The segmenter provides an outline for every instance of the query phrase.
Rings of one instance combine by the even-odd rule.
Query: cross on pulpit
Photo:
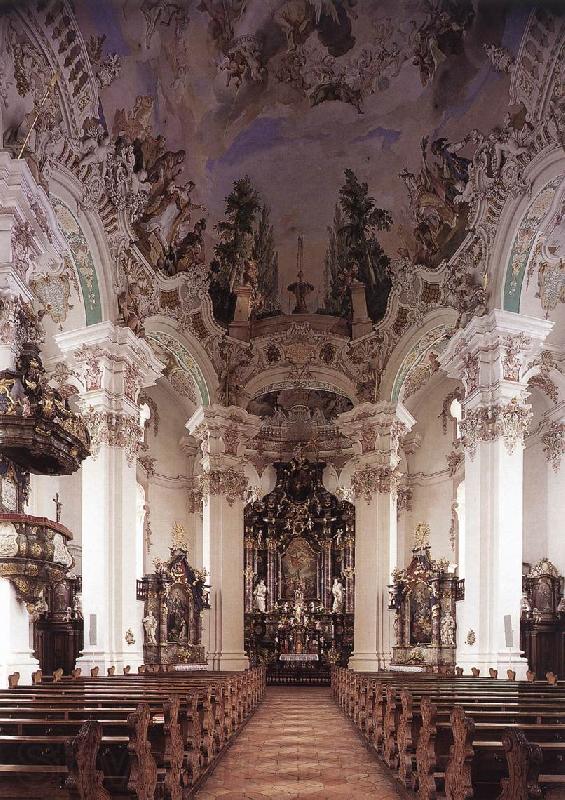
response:
[[[54,498],[53,499],[54,504],[55,502],[56,514],[56,522],[59,523],[61,519],[61,516],[62,502],[60,502],[58,493],[57,492]]]

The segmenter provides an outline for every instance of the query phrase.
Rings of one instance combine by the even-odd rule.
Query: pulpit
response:
[[[449,571],[449,561],[431,559],[429,540],[429,526],[421,522],[417,527],[410,565],[405,569],[398,569],[393,572],[393,584],[389,587],[391,596],[390,608],[395,610],[394,624],[396,643],[390,669],[423,671],[444,674],[453,674],[456,660],[456,601],[463,598],[463,587],[457,576]]]
[[[353,646],[354,588],[354,507],[348,502],[337,498],[325,489],[322,482],[324,462],[311,462],[298,455],[292,461],[276,463],[277,481],[274,490],[260,501],[249,504],[245,510],[245,566],[244,573],[246,650],[252,664],[267,663],[269,682],[327,681],[332,663],[346,664]]]
[[[189,565],[187,550],[181,546],[172,546],[170,558],[165,562],[156,562],[156,573],[146,575],[137,585],[137,598],[144,601],[144,660],[146,664],[181,665],[203,665],[207,663],[204,648],[201,643],[202,622],[201,617],[202,611],[208,607],[205,574]]]

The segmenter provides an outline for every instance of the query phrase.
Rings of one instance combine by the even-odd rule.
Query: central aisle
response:
[[[377,800],[397,800],[406,796],[384,766],[368,750],[330,696],[330,689],[269,687],[263,702],[196,796],[197,800],[210,800],[217,798],[224,800],[261,800],[265,798],[307,798],[311,800]]]

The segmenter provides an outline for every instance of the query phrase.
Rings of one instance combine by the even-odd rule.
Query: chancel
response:
[[[9,800],[176,800],[226,798],[521,800],[565,797],[565,3],[540,0],[10,0],[0,4],[0,797]]]

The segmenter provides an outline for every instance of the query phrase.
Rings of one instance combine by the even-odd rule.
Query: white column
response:
[[[524,376],[528,363],[539,351],[553,323],[496,310],[485,317],[473,319],[466,329],[455,336],[443,356],[442,365],[450,376],[462,379],[465,386],[464,417],[461,426],[465,451],[465,530],[462,544],[465,586],[465,599],[457,607],[458,641],[457,662],[463,668],[478,667],[484,673],[492,666],[503,676],[509,667],[517,672],[517,677],[525,677],[527,665],[520,651],[520,608],[522,567],[523,439],[530,415]]]
[[[213,406],[198,409],[186,425],[190,433],[202,443],[202,472],[200,479],[203,500],[202,547],[203,566],[208,570],[211,587],[211,607],[209,613],[209,667],[218,670],[242,670],[248,667],[248,658],[244,651],[244,535],[243,512],[248,483],[244,470],[244,453],[246,444],[259,430],[260,420],[238,407]]]
[[[137,499],[136,458],[141,438],[137,397],[140,388],[153,384],[161,370],[161,364],[154,357],[148,345],[126,328],[117,327],[110,323],[101,323],[83,330],[60,334],[56,340],[65,357],[82,371],[85,390],[78,400],[91,434],[91,455],[82,465],[82,542],[83,580],[82,600],[85,628],[85,646],[77,665],[87,669],[98,665],[104,673],[109,666],[134,668],[143,662],[143,604],[136,599],[137,560],[137,534],[136,513]],[[134,643],[126,641],[126,631],[133,632]]]
[[[355,528],[355,600],[354,651],[349,663],[356,671],[372,671],[388,668],[392,654],[392,620],[388,605],[392,570],[398,565],[397,510],[397,488],[400,439],[410,430],[415,421],[403,406],[386,403],[371,404],[365,403],[339,416],[338,421],[341,431],[352,440],[357,454],[350,466],[351,486],[355,500],[356,521]]]
[[[21,684],[31,684],[31,673],[39,668],[39,662],[33,655],[31,623],[25,604],[17,598],[15,588],[9,580],[0,578],[0,612],[2,620],[2,632],[0,636],[0,687],[8,687],[8,675],[19,671]]]
[[[561,575],[565,575],[565,538],[562,534],[563,521],[565,520],[565,458],[565,419],[560,417],[551,421],[547,430],[542,436],[542,440],[544,451],[548,459],[547,486],[547,551],[546,556],[557,568]]]

